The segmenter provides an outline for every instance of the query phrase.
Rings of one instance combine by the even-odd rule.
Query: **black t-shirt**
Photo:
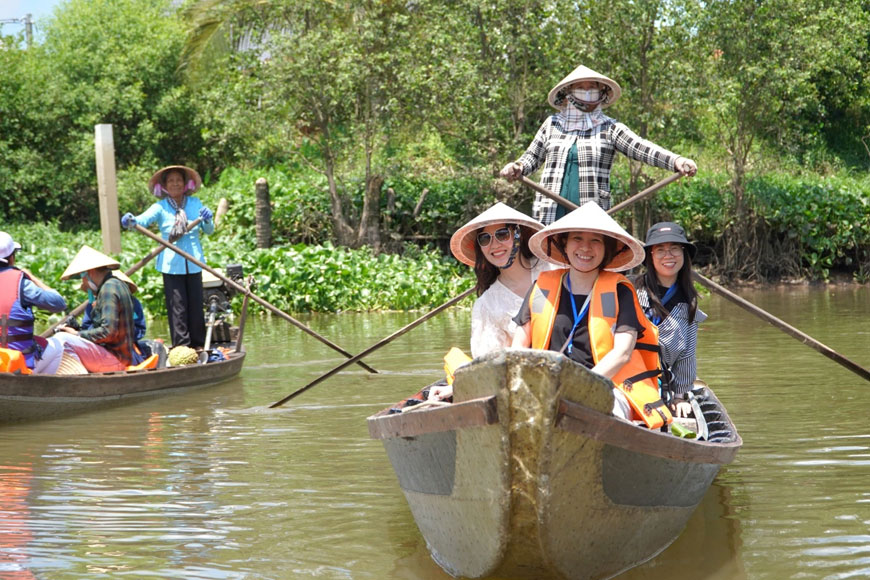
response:
[[[570,332],[574,325],[574,319],[570,295],[563,283],[562,290],[548,350],[560,351],[567,340]],[[633,291],[624,284],[618,284],[617,289],[618,310],[616,332],[623,332],[633,330],[637,331],[638,337],[642,336],[643,329],[636,315],[634,304],[636,299]],[[589,369],[594,365],[589,337],[587,312],[574,333],[572,344],[572,351],[568,357]],[[532,288],[526,295],[520,311],[513,320],[521,327],[531,320],[529,304]],[[587,295],[573,295],[578,315],[586,299]]]
[[[680,303],[689,303],[688,299],[683,289],[679,284],[674,294],[664,306],[665,310],[669,313]],[[655,292],[660,301],[663,299],[668,289],[669,288],[656,284]]]

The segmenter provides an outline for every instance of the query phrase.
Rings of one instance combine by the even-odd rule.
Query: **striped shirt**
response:
[[[518,160],[522,167],[523,176],[532,174],[543,164],[541,186],[558,195],[561,191],[566,160],[572,147],[576,142],[579,162],[579,206],[590,200],[596,201],[605,211],[611,208],[610,173],[616,151],[632,159],[673,172],[675,162],[679,156],[639,137],[627,127],[611,118],[604,116],[605,122],[586,130],[563,131],[564,119],[561,114],[553,114],[542,124],[528,149]],[[555,221],[557,202],[536,193],[533,205],[533,217],[546,225]]]
[[[690,323],[688,319],[688,304],[684,301],[674,303],[669,301],[668,308],[673,304],[669,314],[658,326],[662,365],[671,371],[673,376],[672,387],[678,397],[692,390],[692,385],[697,376],[696,352],[698,325],[708,317],[700,309],[696,309],[694,321]],[[647,317],[651,319],[653,312],[650,305],[646,289],[638,287],[637,292],[639,302]]]

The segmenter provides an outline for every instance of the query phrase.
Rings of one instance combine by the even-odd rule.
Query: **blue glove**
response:
[[[121,224],[123,228],[130,229],[134,229],[137,224],[136,223],[135,216],[131,213],[128,212],[122,216],[121,220]]]
[[[202,207],[199,212],[199,216],[204,223],[208,223],[212,220],[213,214],[207,207]]]

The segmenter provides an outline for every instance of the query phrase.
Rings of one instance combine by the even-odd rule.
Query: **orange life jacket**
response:
[[[638,338],[630,359],[611,380],[625,394],[636,417],[643,420],[649,428],[658,428],[672,421],[671,413],[660,397],[656,378],[661,371],[659,362],[658,329],[646,317],[635,298],[634,303],[638,320],[643,328],[642,336]],[[588,325],[591,351],[594,363],[598,363],[613,347],[618,310],[617,288],[618,284],[626,284],[634,293],[634,288],[625,276],[613,272],[601,271],[593,287],[588,316]],[[532,349],[550,349],[550,341],[563,285],[562,281],[568,270],[563,269],[542,272],[534,286],[529,303],[531,314],[530,330]]]
[[[32,373],[31,369],[27,368],[25,356],[21,351],[10,349],[0,347],[0,372],[7,372],[27,375]]]

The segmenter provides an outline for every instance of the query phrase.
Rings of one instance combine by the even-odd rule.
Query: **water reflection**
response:
[[[369,439],[364,418],[441,375],[442,357],[450,346],[467,346],[468,311],[450,311],[378,351],[367,362],[382,372],[374,376],[359,367],[350,368],[274,411],[266,407],[343,361],[342,357],[280,320],[254,319],[246,332],[249,355],[240,378],[222,385],[66,419],[0,428],[0,578],[133,578],[285,579],[289,578],[446,580],[450,577],[431,561],[380,443]],[[711,317],[701,328],[700,372],[727,407],[745,441],[734,463],[723,469],[679,539],[655,559],[620,576],[629,580],[709,579],[855,578],[870,576],[870,494],[866,482],[870,435],[862,411],[870,407],[870,391],[864,381],[803,345],[714,296],[701,303]],[[803,289],[745,293],[750,299],[857,361],[870,366],[870,333],[863,322],[870,314],[870,292],[866,289]],[[355,353],[415,319],[419,313],[307,316],[301,320]]]

